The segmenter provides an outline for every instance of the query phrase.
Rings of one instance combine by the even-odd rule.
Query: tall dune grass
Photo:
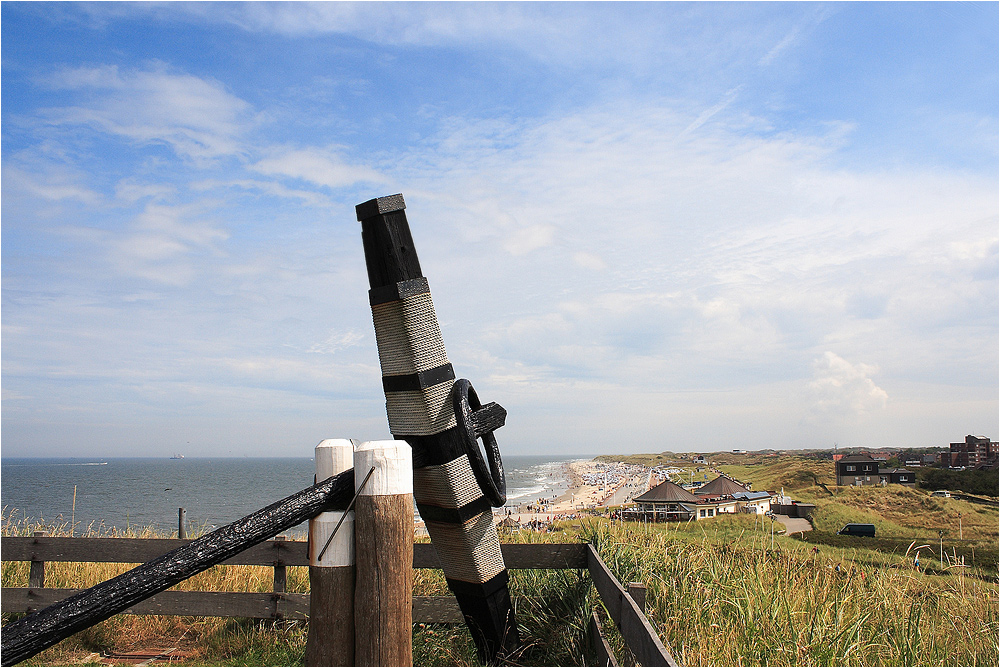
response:
[[[760,518],[734,515],[700,523],[647,525],[591,519],[553,534],[522,533],[504,537],[505,542],[592,542],[621,582],[641,581],[647,585],[647,617],[681,665],[844,665],[867,666],[918,665],[993,666],[998,658],[997,584],[959,575],[926,575],[912,570],[912,554],[887,554],[823,546],[817,555],[809,544],[778,536],[771,550],[770,524]],[[63,642],[29,661],[30,665],[67,665],[102,649],[124,651],[180,645],[191,651],[190,665],[302,665],[307,623],[223,619],[119,615]],[[585,665],[587,655],[585,629],[591,609],[601,606],[586,571],[544,571],[512,570],[512,588],[524,649],[514,660],[519,665]],[[415,665],[475,665],[475,650],[464,626],[416,624],[413,635]],[[269,591],[272,585],[272,568],[221,565],[186,581],[178,588],[221,591]],[[85,587],[128,569],[126,565],[49,563],[46,567],[46,586]],[[441,571],[419,569],[415,573],[414,595],[448,595]],[[28,564],[3,562],[3,586],[27,586]],[[308,591],[307,568],[288,568],[289,591]],[[28,535],[39,527],[4,520],[3,535]],[[620,637],[608,622],[605,627],[619,657],[629,657]],[[134,537],[156,537],[153,531],[131,529]]]
[[[960,576],[927,576],[908,568],[910,554],[895,562],[853,559],[846,551],[824,550],[818,555],[807,546],[782,537],[772,551],[768,535],[748,518],[734,517],[717,531],[704,521],[703,538],[663,525],[628,525],[611,528],[605,523],[591,523],[585,533],[621,581],[641,581],[647,584],[647,616],[682,665],[932,665],[977,666],[996,665],[998,651],[997,584]],[[746,525],[739,539],[732,539],[733,531],[740,522]]]

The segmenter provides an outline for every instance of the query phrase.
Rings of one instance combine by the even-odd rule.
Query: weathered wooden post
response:
[[[359,445],[354,453],[355,481],[358,488],[355,507],[356,553],[355,613],[355,661],[357,666],[412,666],[413,510],[413,481],[411,448],[404,440],[366,442]],[[370,476],[365,482],[367,474],[374,468]]]
[[[275,593],[285,593],[287,585],[287,568],[283,560],[279,558],[274,561],[273,570],[273,582],[272,591]],[[286,541],[287,537],[283,535],[279,535],[272,538],[275,543],[275,548],[279,547],[278,543]]]
[[[178,539],[186,539],[186,509],[182,507],[178,509]]]
[[[647,589],[645,584],[640,582],[630,582],[627,586],[627,592],[629,595],[635,602],[640,611],[645,612],[646,599]]]
[[[354,611],[355,577],[354,511],[328,511],[320,514],[309,522],[309,561],[310,593],[309,624],[305,660],[306,666],[355,666],[355,634]],[[349,439],[325,439],[315,447],[315,460],[317,483],[353,467],[354,445]]]
[[[412,445],[414,498],[437,552],[450,589],[454,592],[483,662],[494,663],[511,654],[520,643],[508,588],[508,577],[491,509],[505,505],[506,487],[501,458],[492,432],[504,424],[506,412],[494,402],[483,407],[468,380],[457,380],[445,350],[427,280],[422,274],[400,194],[371,200],[357,206],[370,286],[369,293],[391,434]],[[480,451],[479,438],[487,451],[489,469]],[[358,468],[358,479],[365,474]]]
[[[44,588],[45,576],[45,562],[33,558],[30,563],[29,572],[29,588]],[[44,531],[35,531],[32,535],[36,538],[48,536],[48,532]]]

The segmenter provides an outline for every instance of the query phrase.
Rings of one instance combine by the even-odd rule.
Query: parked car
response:
[[[946,490],[938,490],[931,493],[931,495],[935,497],[950,498],[951,496],[950,492]]]
[[[847,523],[841,530],[836,533],[839,535],[874,537],[876,534],[876,528],[874,524],[854,523]]]

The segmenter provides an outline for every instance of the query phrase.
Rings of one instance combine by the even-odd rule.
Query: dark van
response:
[[[849,523],[836,533],[839,535],[875,537],[876,533],[876,528],[874,524]]]

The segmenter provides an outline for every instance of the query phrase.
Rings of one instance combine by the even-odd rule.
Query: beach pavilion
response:
[[[745,493],[750,491],[747,487],[724,475],[720,476],[693,491],[699,497],[721,498],[734,496],[739,493]]]
[[[715,514],[724,513],[737,513],[742,502],[739,497],[749,493],[749,489],[724,475],[720,476],[692,492],[698,497],[701,502],[711,502],[715,504]]]
[[[701,501],[698,497],[670,481],[665,481],[633,500],[636,504],[636,509],[626,514],[654,520],[680,521],[699,518],[698,507]]]
[[[770,510],[770,493],[762,491],[753,492],[747,487],[724,475],[720,476],[692,492],[703,501],[711,501],[717,504],[716,514],[742,512],[762,514]]]
[[[636,508],[623,514],[625,518],[632,519],[645,519],[653,521],[676,521],[697,520],[711,518],[723,513],[735,513],[739,512],[764,513],[770,508],[770,495],[766,492],[752,492],[746,487],[726,476],[720,476],[714,480],[691,492],[669,481],[664,482],[642,495],[635,498]]]

